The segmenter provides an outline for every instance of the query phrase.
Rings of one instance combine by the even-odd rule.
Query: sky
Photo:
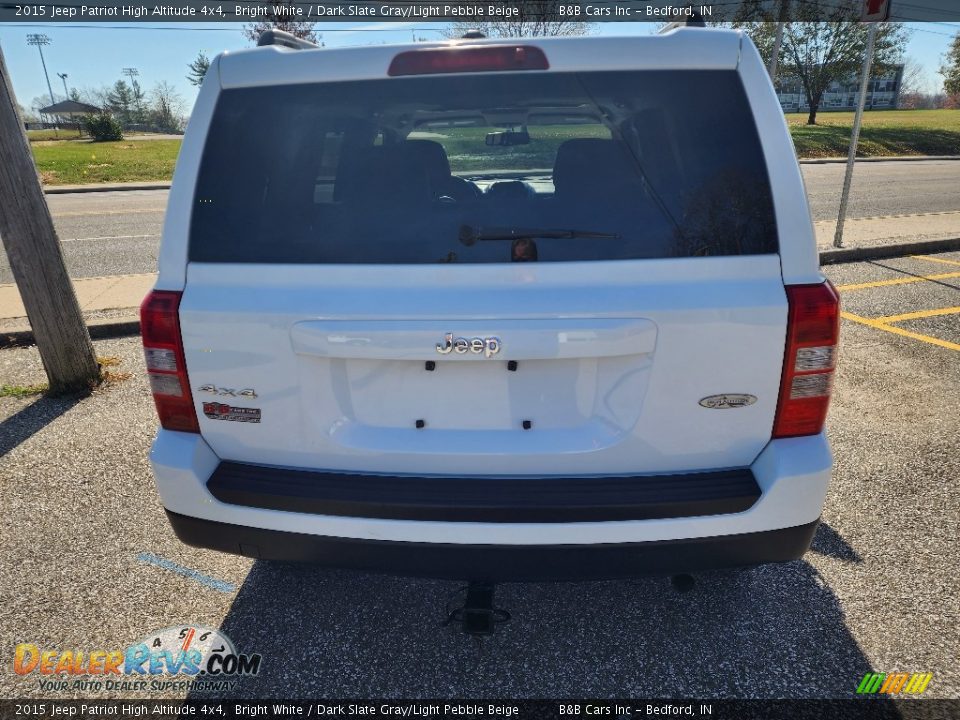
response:
[[[49,94],[37,47],[27,45],[26,36],[31,33],[45,33],[52,41],[43,49],[51,84],[58,99],[63,95],[63,82],[57,73],[65,73],[68,88],[98,88],[120,79],[124,68],[137,67],[141,86],[148,89],[161,79],[172,84],[184,98],[186,115],[194,103],[197,91],[186,79],[187,65],[201,50],[211,57],[222,51],[240,49],[252,45],[243,35],[241,23],[169,23],[129,24],[83,23],[26,25],[28,24],[0,24],[0,42],[19,103],[28,108],[35,97]],[[413,37],[428,39],[439,38],[443,23],[382,22],[378,23],[318,23],[316,30],[327,47],[410,42]],[[905,53],[923,68],[923,85],[930,92],[942,90],[942,79],[937,70],[954,34],[960,31],[960,23],[907,23],[912,35]],[[648,34],[656,30],[655,23],[597,23],[595,33],[603,35],[625,35]]]

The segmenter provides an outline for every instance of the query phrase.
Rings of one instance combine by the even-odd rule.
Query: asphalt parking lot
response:
[[[171,535],[153,486],[146,455],[156,424],[137,337],[97,342],[98,355],[117,357],[132,377],[81,400],[0,397],[0,503],[8,520],[1,525],[0,588],[3,697],[52,696],[39,687],[37,674],[18,676],[11,669],[12,647],[26,641],[48,648],[121,649],[154,630],[184,623],[223,628],[241,651],[263,654],[263,670],[228,693],[248,697],[849,697],[867,670],[934,673],[925,696],[947,698],[960,696],[960,582],[958,578],[960,497],[955,488],[960,474],[960,252],[827,267],[843,301],[842,347],[829,428],[836,458],[835,475],[813,549],[800,562],[699,576],[695,589],[680,595],[665,577],[578,584],[520,584],[500,586],[496,602],[513,617],[481,644],[440,623],[458,583],[384,577],[243,559],[185,547]],[[0,350],[0,376],[8,383],[40,382],[44,377],[35,348]]]

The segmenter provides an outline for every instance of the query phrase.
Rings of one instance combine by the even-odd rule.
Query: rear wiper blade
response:
[[[471,246],[479,241],[496,241],[526,238],[564,239],[584,238],[595,239],[617,239],[621,237],[619,234],[584,230],[566,229],[507,227],[473,227],[465,224],[460,226],[459,233],[459,241],[466,246]]]

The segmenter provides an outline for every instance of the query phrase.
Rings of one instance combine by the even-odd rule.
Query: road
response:
[[[856,166],[847,217],[864,217],[937,212],[960,211],[960,161],[896,161],[860,163]],[[845,169],[844,163],[801,164],[814,221],[836,220]]]
[[[166,190],[60,195],[49,195],[48,199],[64,249],[69,271],[73,277],[96,277],[114,274],[153,272],[156,268],[157,250],[167,196]],[[857,167],[848,217],[960,211],[960,161],[901,162],[864,163]],[[844,164],[802,165],[815,221],[835,220],[838,209]],[[0,283],[10,283],[12,279],[5,255],[0,251]]]
[[[156,629],[193,622],[224,630],[242,652],[263,654],[262,672],[229,692],[247,698],[354,697],[851,697],[867,670],[934,673],[925,697],[960,697],[960,578],[956,571],[960,554],[957,431],[960,402],[960,252],[935,256],[833,266],[825,269],[841,292],[845,310],[837,378],[828,429],[837,463],[814,547],[801,561],[732,572],[702,574],[691,593],[677,594],[665,577],[577,584],[513,584],[500,587],[495,602],[513,617],[480,645],[441,622],[461,583],[383,577],[228,556],[183,546],[172,536],[153,486],[146,456],[156,425],[138,337],[97,342],[97,355],[118,357],[133,377],[81,401],[0,397],[0,504],[5,510],[0,559],[0,648],[31,641],[47,648],[122,649]],[[38,382],[44,375],[35,348],[0,349],[0,376],[10,383]],[[38,675],[16,676],[8,663],[0,674],[0,697],[50,697],[38,685]]]

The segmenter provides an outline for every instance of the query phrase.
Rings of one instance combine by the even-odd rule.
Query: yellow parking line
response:
[[[960,306],[918,311],[894,315],[871,318],[877,322],[886,323],[890,323],[908,320],[925,318],[960,313]]]
[[[841,317],[845,319],[860,323],[870,327],[935,345],[956,351],[960,351],[960,344],[954,343],[930,336],[912,332],[893,325],[888,325],[877,319],[866,318],[847,312],[841,312]]]
[[[958,261],[942,258],[927,256],[912,255],[908,257],[916,259],[942,263],[947,264],[960,266],[960,261]]]
[[[916,277],[908,277],[861,283],[836,286],[836,290],[841,291],[846,291],[906,284],[924,281],[947,279],[960,277],[960,272],[952,272]]]

